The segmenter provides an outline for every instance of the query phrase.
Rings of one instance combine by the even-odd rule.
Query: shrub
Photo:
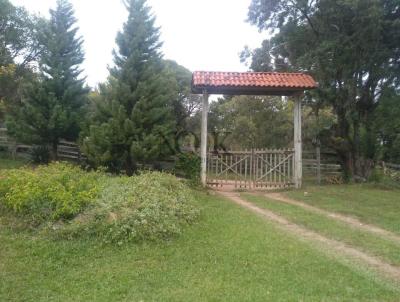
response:
[[[34,224],[40,224],[46,221],[55,221],[61,219],[67,220],[72,218],[84,210],[84,208],[94,200],[99,192],[99,188],[97,184],[97,180],[99,176],[97,173],[87,173],[75,166],[63,163],[54,163],[47,166],[42,166],[35,168],[26,168],[2,171],[0,175],[0,202],[6,208],[17,214],[25,216]]]
[[[388,169],[385,171],[379,168],[375,168],[369,180],[372,183],[377,187],[383,189],[389,190],[394,189],[399,189],[400,187],[400,172]]]
[[[50,151],[48,147],[44,145],[40,145],[42,146],[37,146],[33,147],[30,151],[30,156],[33,163],[38,164],[48,164],[50,161]]]
[[[121,244],[129,242],[152,241],[169,238],[182,232],[183,227],[195,221],[199,213],[191,190],[175,176],[159,172],[146,172],[134,177],[114,177],[98,172],[87,172],[69,164],[54,163],[47,166],[41,166],[35,169],[25,168],[18,170],[9,170],[0,173],[0,208],[6,208],[18,218],[22,218],[21,222],[29,221],[31,226],[40,226],[41,234],[61,239],[84,238],[96,238],[106,243]]]
[[[193,153],[183,153],[179,155],[175,165],[175,171],[177,174],[182,176],[189,180],[192,185],[198,185],[200,182],[201,160],[199,156],[197,154]]]
[[[129,242],[152,241],[169,238],[181,233],[184,226],[194,222],[200,213],[194,205],[194,200],[191,190],[172,175],[158,172],[147,172],[138,176],[132,177],[117,177],[105,179],[104,189],[93,207],[73,220],[70,224],[61,229],[59,233],[62,237],[98,236],[106,243],[122,244]]]
[[[384,177],[384,174],[382,170],[377,168],[374,168],[372,172],[368,179],[369,182],[374,182],[378,183],[383,181]]]

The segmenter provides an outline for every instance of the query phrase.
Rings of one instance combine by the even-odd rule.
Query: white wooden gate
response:
[[[228,187],[236,189],[271,189],[286,188],[294,186],[294,149],[279,149],[275,150],[259,149],[252,150],[238,151],[213,151],[208,153],[207,166],[207,185],[213,187]]]

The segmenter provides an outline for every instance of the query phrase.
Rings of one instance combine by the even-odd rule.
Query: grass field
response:
[[[119,248],[108,246],[100,246],[94,242],[83,241],[57,242],[34,237],[26,233],[15,233],[1,226],[0,236],[0,301],[396,301],[400,293],[375,276],[344,265],[326,256],[311,246],[279,230],[273,225],[259,217],[219,197],[197,193],[203,209],[202,217],[199,223],[187,229],[181,237],[167,243],[132,245]]]
[[[287,196],[297,199],[319,208],[355,217],[363,222],[373,224],[379,226],[395,233],[400,234],[400,190],[386,190],[380,189],[371,185],[333,185],[320,187],[316,186],[309,187],[304,190],[294,191],[286,193]],[[308,191],[305,196],[304,191]]]
[[[18,168],[26,164],[27,162],[26,160],[22,159],[11,159],[9,155],[2,152],[0,152],[0,169],[9,169]]]
[[[337,256],[329,256],[317,247],[283,231],[274,224],[216,195],[199,192],[194,192],[202,209],[201,219],[194,225],[186,228],[182,235],[168,242],[133,244],[118,247],[111,245],[101,245],[93,240],[53,241],[25,231],[12,230],[5,224],[6,218],[0,219],[0,301],[397,301],[400,294],[399,288],[355,263],[341,261]],[[312,187],[307,189],[308,194],[304,197],[304,190],[285,193],[321,208],[352,215],[390,230],[398,229],[398,219],[386,211],[399,213],[398,192],[381,190],[368,186],[338,186],[334,187]],[[298,207],[250,195],[241,195],[261,207],[267,208],[297,224],[375,255],[392,264],[400,265],[399,245],[382,238],[342,224],[320,214],[313,213]],[[20,167],[26,162],[0,158],[0,169]],[[352,196],[365,196],[355,200]]]
[[[380,235],[348,225],[342,222],[326,216],[312,212],[295,205],[288,204],[270,199],[263,196],[258,196],[247,194],[241,194],[248,200],[262,208],[266,208],[296,224],[321,234],[328,238],[337,240],[379,257],[392,264],[400,266],[400,243],[384,238]],[[394,220],[393,223],[400,223]],[[362,191],[361,186],[358,190]]]

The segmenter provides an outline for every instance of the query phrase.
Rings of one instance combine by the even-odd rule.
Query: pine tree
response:
[[[86,101],[88,90],[84,85],[85,79],[81,77],[80,65],[84,60],[84,53],[82,48],[83,40],[78,35],[78,29],[72,5],[66,0],[58,0],[56,10],[50,10],[51,19],[42,26],[38,39],[42,47],[41,57],[39,61],[40,73],[36,82],[25,89],[25,96],[19,109],[8,124],[11,133],[24,142],[50,146],[55,157],[60,139],[77,139],[80,131],[79,125],[82,114],[82,109]]]
[[[116,40],[118,51],[114,51],[114,60],[115,66],[111,69],[108,84],[100,86],[100,95],[96,102],[90,128],[83,140],[84,150],[90,160],[97,165],[106,166],[116,173],[122,170],[131,175],[137,168],[137,163],[149,163],[174,153],[174,141],[175,121],[172,111],[172,100],[177,98],[177,83],[175,78],[165,70],[160,50],[161,46],[159,28],[155,27],[155,19],[145,0],[131,0],[126,2],[126,6],[129,12],[129,17],[123,28],[122,32],[118,33]]]

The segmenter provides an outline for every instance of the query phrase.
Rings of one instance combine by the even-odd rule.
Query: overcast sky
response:
[[[157,18],[157,25],[161,26],[162,38],[164,43],[163,50],[166,59],[172,59],[191,70],[236,71],[246,71],[247,67],[240,63],[239,56],[240,51],[248,44],[252,49],[260,45],[264,34],[260,34],[257,29],[245,22],[251,0],[147,0]],[[120,0],[71,0],[76,12],[76,16],[79,21],[80,33],[84,38],[85,44],[86,59],[83,67],[88,80],[89,85],[93,86],[105,80],[108,74],[107,65],[112,64],[112,50],[116,47],[115,42],[116,34],[121,28],[127,17],[127,11]],[[15,5],[24,6],[31,12],[47,16],[49,8],[54,7],[56,0],[11,0]]]

